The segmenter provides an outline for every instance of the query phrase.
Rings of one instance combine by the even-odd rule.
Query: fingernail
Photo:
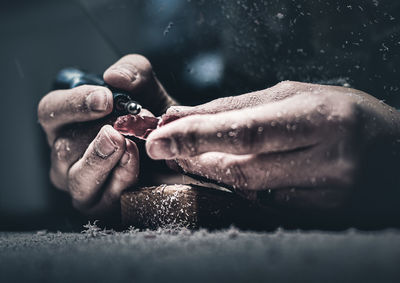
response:
[[[171,139],[167,138],[160,138],[162,139],[157,139],[148,143],[148,147],[147,149],[150,156],[155,159],[172,159],[178,154],[178,150],[175,141]]]
[[[133,67],[129,65],[130,66],[127,66],[121,65],[113,69],[115,71],[119,73],[123,76],[127,78],[132,82],[135,81],[138,75],[138,74],[137,70],[133,68]]]
[[[104,90],[96,90],[89,95],[86,100],[87,105],[90,110],[95,111],[101,112],[106,110],[108,106],[108,96],[106,91]]]
[[[113,141],[112,140],[110,136],[107,132],[107,130],[104,130],[102,134],[99,136],[95,142],[95,150],[97,154],[97,155],[104,159],[108,157],[114,153],[117,149],[117,147]]]
[[[122,165],[125,165],[129,162],[130,158],[131,158],[129,153],[127,152],[125,152],[120,161],[121,166]]]

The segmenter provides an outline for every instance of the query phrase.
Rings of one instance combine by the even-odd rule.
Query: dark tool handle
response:
[[[86,73],[78,69],[74,68],[63,68],[57,75],[54,84],[54,89],[68,89],[83,85],[95,85],[107,87],[111,90],[113,95],[114,105],[113,113],[118,116],[130,114],[134,115],[139,114],[142,108],[140,104],[139,104],[130,97],[130,95],[120,90],[114,88],[106,84],[103,79],[99,76],[94,74]]]

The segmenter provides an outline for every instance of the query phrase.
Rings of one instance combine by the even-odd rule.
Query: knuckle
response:
[[[286,90],[294,88],[299,84],[298,82],[286,80],[287,81],[282,81],[275,85],[274,88],[277,88],[281,89]]]
[[[331,116],[335,113],[332,110],[333,103],[330,98],[323,96],[317,95],[312,96],[312,98],[314,102],[313,108],[309,110],[309,111],[317,117],[321,117],[325,119],[322,121],[329,121]]]
[[[118,172],[116,170],[116,175],[115,173],[114,177],[119,183],[124,184],[125,188],[126,187],[133,185],[138,179],[139,171],[138,171],[136,166],[131,163],[132,164],[128,164],[124,165],[123,170]]]
[[[352,102],[348,102],[350,103],[345,103],[341,108],[342,110],[340,116],[341,124],[346,127],[349,128],[354,128],[354,126],[356,126],[358,119],[359,113],[357,104]]]
[[[71,155],[70,141],[66,138],[57,138],[53,145],[52,150],[52,154],[54,159],[58,161],[68,161]]]
[[[359,108],[358,104],[354,100],[354,99],[342,93],[336,93],[334,92],[329,95],[320,96],[320,101],[331,108],[331,115],[332,120],[342,122],[340,121],[346,122],[346,121],[350,122],[355,121],[359,114]]]
[[[314,109],[314,113],[320,117],[323,117],[324,124],[330,126],[326,129],[331,129],[332,127],[341,131],[350,132],[358,126],[359,120],[359,112],[358,105],[352,101],[344,99],[339,101],[337,98],[331,97],[326,97],[322,96],[316,98],[316,104]]]

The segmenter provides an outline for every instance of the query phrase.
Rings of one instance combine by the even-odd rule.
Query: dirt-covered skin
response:
[[[311,209],[337,209],[350,200],[355,200],[357,204],[365,202],[359,197],[360,187],[365,193],[373,184],[382,187],[377,196],[384,196],[391,201],[390,207],[399,207],[398,184],[400,125],[400,114],[393,108],[363,92],[349,88],[285,81],[271,88],[234,97],[227,97],[194,107],[176,106],[169,109],[159,127],[149,135],[146,145],[148,155],[154,159],[176,160],[178,165],[185,171],[230,186],[247,198],[254,199],[257,191],[273,191],[275,201],[291,208],[296,207]],[[122,191],[137,182],[139,171],[139,154],[135,143],[125,138],[108,124],[107,116],[112,110],[112,97],[110,91],[101,87],[83,86],[68,90],[54,91],[45,96],[39,104],[38,115],[52,149],[51,180],[57,187],[70,193],[77,208],[88,214],[106,213],[117,206]],[[104,78],[109,85],[131,92],[140,103],[157,117],[175,103],[168,95],[155,76],[147,59],[139,55],[127,55],[105,71]],[[388,208],[387,203],[378,202],[375,190],[369,198],[372,205],[379,203]]]
[[[400,113],[393,108],[363,92],[349,88],[285,81],[271,88],[235,97],[227,97],[194,107],[171,107],[167,112],[164,119],[171,122],[153,131],[149,136],[146,144],[147,152],[154,159],[174,160],[186,172],[229,185],[249,198],[256,197],[255,191],[272,190],[277,201],[293,207],[328,209],[337,209],[354,196],[356,188],[366,179],[379,180],[385,189],[386,184],[382,172],[392,172],[389,177],[399,183],[393,168],[399,168],[400,138]],[[365,170],[365,162],[378,163],[381,170]],[[379,188],[381,194],[388,194],[383,189]]]
[[[139,171],[139,154],[136,144],[132,141],[124,137],[110,125],[113,121],[109,115],[113,107],[113,100],[110,90],[97,86],[84,85],[73,89],[53,91],[43,97],[38,107],[38,115],[40,123],[47,134],[48,142],[52,150],[50,177],[52,182],[56,187],[69,193],[72,197],[74,206],[81,211],[90,215],[96,215],[108,213],[119,205],[120,196],[123,191],[137,182]],[[155,76],[148,60],[141,55],[129,55],[122,58],[104,72],[104,80],[111,86],[130,92],[141,104],[152,112],[158,115],[175,102],[167,94]]]

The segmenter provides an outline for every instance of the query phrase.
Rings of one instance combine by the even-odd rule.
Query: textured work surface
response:
[[[53,282],[140,282],[144,281],[165,282],[286,282],[400,282],[400,233],[396,231],[389,231],[369,233],[354,231],[336,233],[316,232],[294,232],[278,231],[271,233],[242,232],[233,229],[210,233],[202,230],[192,233],[186,230],[176,231],[139,232],[135,231],[102,235],[98,231],[93,234],[31,232],[33,233],[0,233],[0,282],[24,282],[28,281]]]

